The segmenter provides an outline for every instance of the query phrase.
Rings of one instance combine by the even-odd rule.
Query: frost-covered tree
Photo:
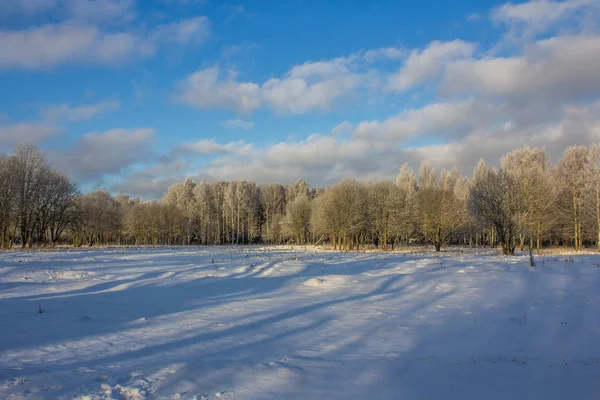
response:
[[[595,216],[596,242],[596,248],[600,253],[600,145],[594,143],[589,150],[589,161],[588,165],[590,177],[591,178],[589,183],[592,187],[593,199],[592,203],[593,203],[592,212]]]
[[[367,231],[369,222],[367,205],[368,195],[365,186],[353,180],[345,180],[326,189],[322,195],[318,196],[315,202],[314,215],[312,222],[313,229],[317,235],[326,235],[335,248],[349,250],[357,248],[361,242],[362,235]]]
[[[505,172],[487,168],[475,175],[472,183],[469,198],[469,208],[473,216],[484,224],[492,225],[502,248],[503,255],[514,255],[517,239],[522,231],[521,217],[522,213],[522,202],[516,181],[511,175]]]
[[[522,202],[519,216],[520,224],[523,228],[520,239],[521,248],[526,240],[534,241],[538,250],[541,246],[542,237],[552,226],[551,210],[554,204],[556,192],[548,171],[548,162],[543,149],[524,146],[505,155],[501,161],[502,170],[512,177],[515,183],[519,198]]]
[[[39,201],[40,193],[44,178],[49,168],[45,155],[37,148],[33,146],[21,146],[15,149],[11,157],[13,176],[11,180],[14,186],[16,214],[18,223],[22,247],[30,246],[36,225],[36,205]]]
[[[396,179],[396,185],[399,187],[397,203],[399,212],[396,217],[396,228],[399,239],[408,245],[410,240],[416,229],[418,214],[418,210],[416,201],[416,177],[414,172],[405,162],[400,169],[399,173]]]
[[[559,161],[554,171],[554,175],[559,185],[560,207],[561,211],[560,216],[570,222],[570,229],[565,230],[572,233],[568,236],[572,241],[574,248],[577,250],[581,249],[583,244],[583,220],[584,198],[586,187],[590,178],[588,165],[589,161],[587,148],[583,146],[573,146],[566,149],[563,156]]]
[[[311,207],[311,200],[306,194],[298,194],[293,201],[289,202],[286,207],[286,214],[282,221],[284,229],[284,234],[294,242],[299,245],[303,245],[307,243],[309,239],[310,231]]]
[[[78,229],[74,242],[81,246],[86,240],[89,245],[99,244],[118,243],[118,234],[122,231],[123,215],[121,204],[114,199],[110,193],[104,190],[99,190],[86,194],[80,198],[78,208],[79,208]]]
[[[399,228],[402,222],[399,217],[403,211],[402,194],[399,186],[390,181],[382,181],[368,186],[368,195],[369,215],[371,230],[371,235],[375,244],[378,248],[381,243],[384,250],[388,250],[388,244],[394,243],[400,230]]]
[[[265,218],[265,235],[264,237],[267,242],[274,242],[277,235],[273,232],[278,229],[275,215],[283,215],[286,204],[286,199],[285,186],[278,184],[269,184],[261,188],[262,202]]]
[[[457,178],[457,172],[452,172],[442,171],[438,180],[436,177],[435,170],[429,165],[424,163],[421,168],[419,175],[419,186],[417,194],[417,201],[419,212],[419,226],[421,234],[425,237],[425,239],[434,245],[436,251],[440,251],[443,244],[453,235],[460,231],[464,223],[464,216],[463,209],[464,205],[456,195],[454,191]]]

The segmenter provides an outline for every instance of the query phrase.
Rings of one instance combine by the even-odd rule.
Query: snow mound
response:
[[[325,280],[321,278],[311,278],[309,279],[303,283],[304,286],[313,287],[318,287],[324,284],[325,282]]]
[[[347,278],[344,276],[329,276],[320,278],[314,277],[309,279],[303,282],[302,285],[308,287],[330,289],[335,289],[344,286],[347,282]]]

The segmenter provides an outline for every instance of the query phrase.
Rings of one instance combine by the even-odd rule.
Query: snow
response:
[[[467,251],[392,253],[372,252],[350,253],[287,247],[161,247],[0,253],[0,399],[414,399],[599,398],[600,387],[600,256],[587,254],[564,256],[553,254],[537,257],[538,268],[528,267],[528,256],[504,257],[489,251]]]

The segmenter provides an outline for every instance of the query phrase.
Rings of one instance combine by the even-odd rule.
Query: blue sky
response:
[[[23,143],[35,144],[46,150],[51,164],[72,176],[85,191],[97,188],[123,191],[146,198],[159,198],[169,185],[187,178],[214,180],[252,179],[260,182],[289,182],[302,177],[315,186],[327,185],[348,177],[366,180],[393,178],[404,161],[416,169],[424,161],[441,168],[456,167],[468,174],[481,157],[496,165],[502,153],[523,145],[540,146],[555,160],[567,145],[592,143],[600,138],[600,77],[595,66],[600,65],[599,0],[536,0],[527,2],[477,1],[254,1],[230,2],[187,0],[8,0],[0,12],[0,153]]]

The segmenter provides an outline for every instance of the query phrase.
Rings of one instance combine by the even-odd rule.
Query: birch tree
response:
[[[535,241],[537,249],[541,247],[542,236],[550,229],[552,222],[549,217],[551,209],[553,206],[556,193],[550,179],[548,171],[548,162],[543,149],[524,146],[505,155],[501,161],[502,170],[512,177],[519,197],[522,202],[519,218],[523,229],[520,240],[522,248],[526,240]]]
[[[583,146],[573,146],[566,149],[563,156],[559,161],[555,170],[555,176],[561,188],[563,199],[568,199],[567,203],[570,209],[571,237],[575,250],[579,250],[582,248],[583,234],[582,228],[584,191],[586,186],[586,181],[589,177],[588,172],[588,149]],[[565,208],[563,215],[568,215]]]
[[[417,203],[419,208],[420,224],[420,231],[427,241],[433,244],[436,251],[440,251],[442,246],[450,237],[461,229],[463,222],[462,204],[456,196],[454,192],[454,187],[456,182],[455,175],[442,171],[439,181],[436,178],[435,170],[426,163],[422,165],[419,176],[419,189],[417,195]]]

